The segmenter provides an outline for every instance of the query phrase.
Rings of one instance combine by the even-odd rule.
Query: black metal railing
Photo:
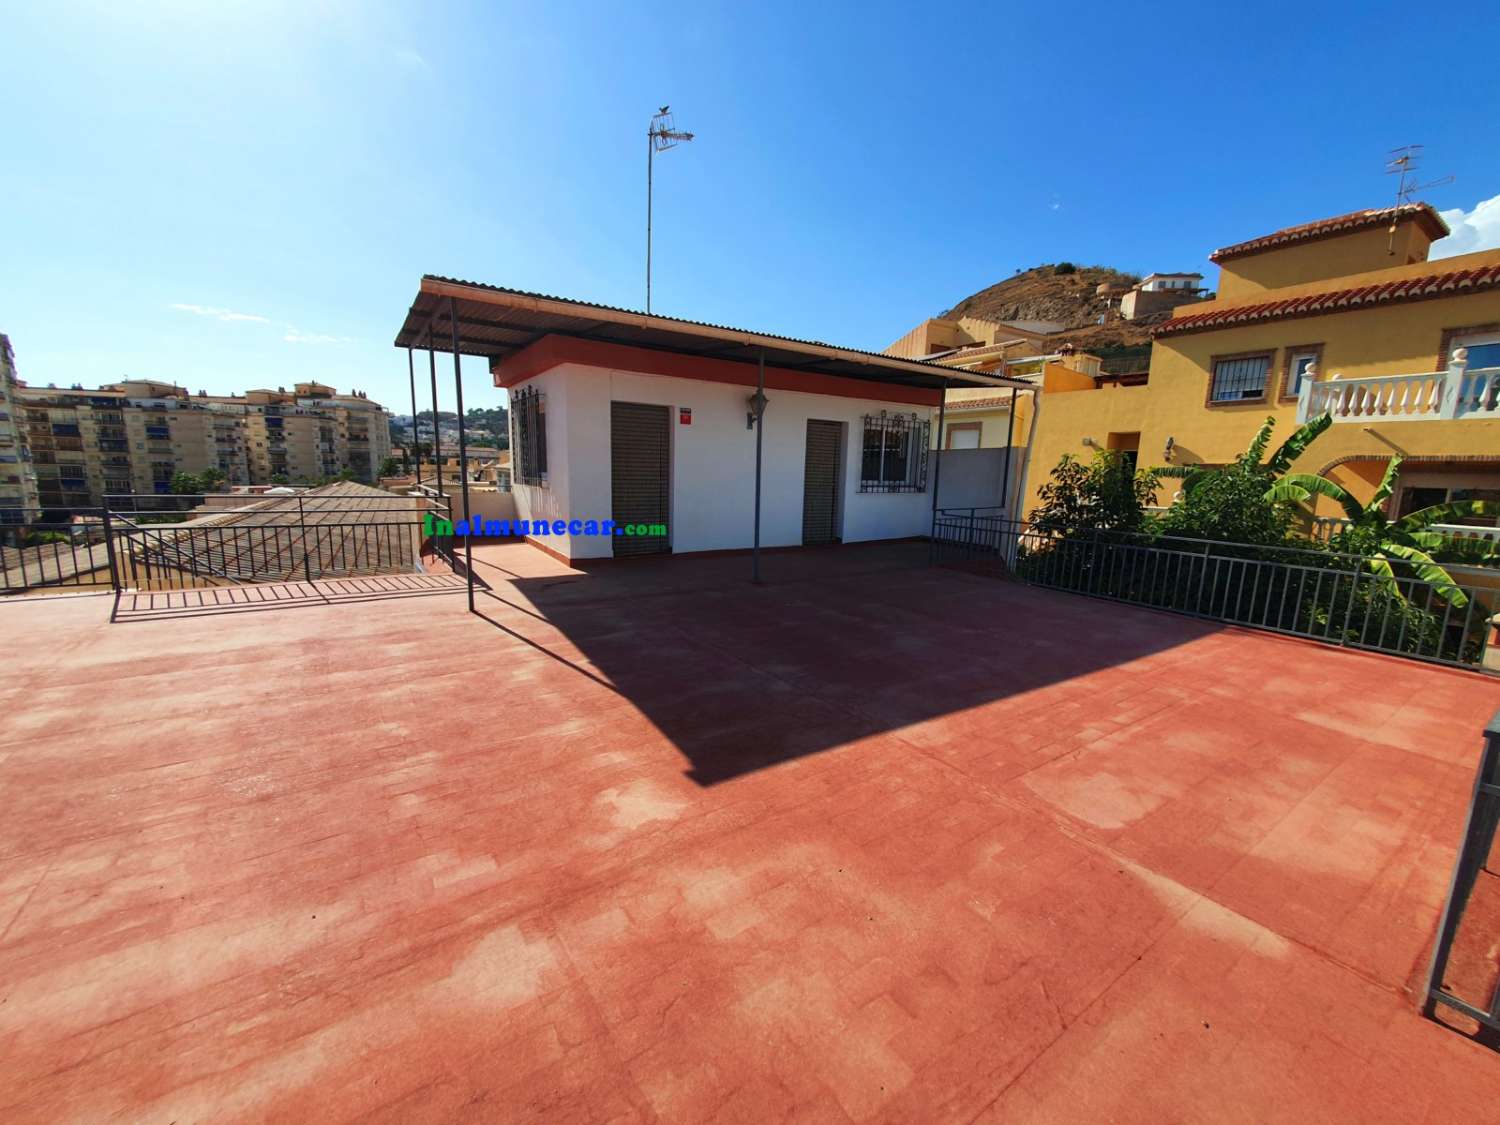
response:
[[[1466,820],[1445,904],[1441,915],[1430,969],[1424,1010],[1429,1017],[1435,1015],[1438,1006],[1448,1007],[1494,1031],[1500,1031],[1500,994],[1493,979],[1464,983],[1482,990],[1489,999],[1469,1001],[1458,996],[1447,979],[1453,953],[1474,888],[1489,859],[1500,822],[1500,711],[1487,726]],[[1463,934],[1466,944],[1482,952],[1475,962],[1493,968],[1493,960],[1489,953],[1500,933]]]
[[[120,494],[107,495],[105,507],[77,508],[0,507],[0,596],[67,589],[166,590],[222,585],[405,573],[419,570],[423,550],[430,550],[455,566],[450,538],[429,536],[427,518],[451,520],[451,500],[440,496],[327,496],[240,494]]]
[[[445,498],[316,496],[299,494],[269,497],[257,494],[166,496],[143,494],[107,497],[106,517],[119,589],[164,590],[258,582],[311,581],[327,578],[406,573],[418,570],[427,534],[427,517],[451,519],[451,506]],[[446,556],[446,544],[434,543],[431,547]]]
[[[111,581],[101,508],[52,508],[0,506],[0,597],[40,589],[110,588]]]
[[[1315,548],[1275,547],[1095,530],[1043,531],[998,514],[998,509],[939,509],[933,523],[933,557],[938,564],[992,559],[1015,577],[1032,584],[1339,644],[1470,668],[1482,667],[1490,632],[1489,619],[1500,605],[1500,585],[1485,584],[1481,571],[1449,567],[1452,583],[1424,581],[1394,562],[1389,574],[1376,571],[1370,558]]]

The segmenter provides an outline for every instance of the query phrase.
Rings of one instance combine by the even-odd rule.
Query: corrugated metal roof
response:
[[[774,334],[697,321],[433,275],[423,275],[417,295],[395,340],[395,346],[452,352],[453,323],[449,319],[449,298],[456,306],[458,352],[500,361],[547,335],[562,335],[750,363],[763,351],[767,365],[852,378],[932,388],[955,382],[1011,386],[997,377],[959,371],[937,364]]]

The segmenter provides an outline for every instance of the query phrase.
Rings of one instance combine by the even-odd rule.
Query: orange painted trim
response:
[[[574,562],[570,557],[530,536],[525,536],[524,541],[571,568]]]
[[[682,354],[615,343],[555,335],[549,335],[491,366],[493,380],[496,387],[510,388],[562,364],[569,363],[662,376],[753,387],[757,386],[757,367],[752,364]],[[871,382],[838,376],[797,371],[769,366],[764,370],[767,390],[794,391],[929,407],[940,406],[942,395],[940,390]]]

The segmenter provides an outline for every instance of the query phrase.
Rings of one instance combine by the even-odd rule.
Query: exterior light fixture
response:
[[[747,429],[753,430],[763,415],[769,400],[762,391],[758,390],[747,398]]]
[[[1164,452],[1164,459],[1169,465],[1172,461],[1175,446],[1175,440],[1173,436],[1168,436],[1166,440]]]

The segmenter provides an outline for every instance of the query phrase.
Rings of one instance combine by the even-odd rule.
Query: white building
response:
[[[870,353],[427,276],[396,344],[451,350],[452,323],[461,324],[460,351],[489,357],[494,382],[511,393],[513,488],[517,519],[561,523],[562,533],[528,537],[568,561],[626,555],[744,550],[756,544],[756,488],[760,487],[759,545],[766,548],[921,537],[931,531],[936,464],[927,439],[946,386],[1026,387],[1016,380],[956,370],[913,359]],[[587,534],[588,521],[665,528],[665,534]],[[765,403],[758,435],[754,400],[763,379]]]

